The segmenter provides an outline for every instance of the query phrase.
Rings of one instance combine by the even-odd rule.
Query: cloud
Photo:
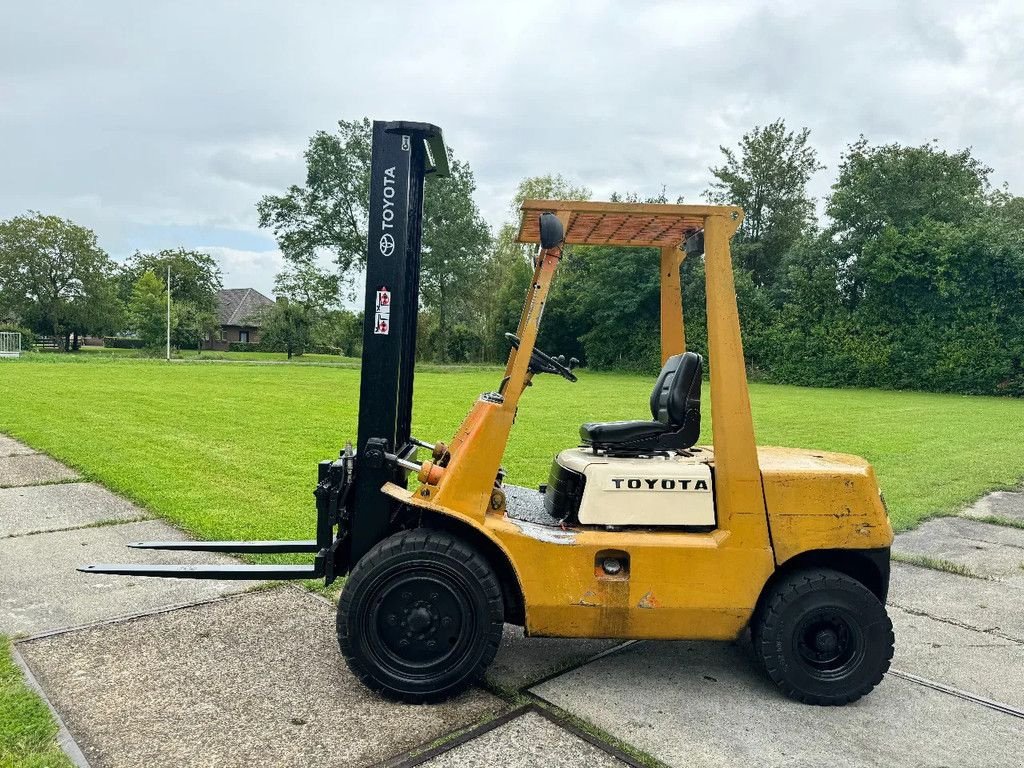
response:
[[[202,246],[197,249],[206,252],[216,259],[222,271],[222,283],[225,288],[236,288],[251,287],[268,296],[273,296],[274,276],[282,268],[284,261],[280,251],[276,249],[263,251],[246,250],[214,246]]]
[[[806,2],[551,2],[414,4],[360,2],[283,4],[266,0],[237,5],[186,1],[169,4],[110,2],[86,6],[68,1],[8,6],[0,32],[0,218],[33,209],[65,215],[96,229],[102,244],[114,254],[178,245],[219,248],[232,277],[269,288],[278,263],[273,240],[257,226],[254,204],[263,195],[304,180],[302,153],[311,133],[359,116],[434,121],[477,175],[479,205],[491,224],[500,224],[520,178],[556,171],[592,188],[598,198],[625,191],[699,199],[721,144],[733,144],[745,130],[783,116],[792,127],[807,126],[827,168],[812,183],[815,195],[826,195],[844,146],[863,132],[872,141],[920,143],[935,137],[947,148],[971,147],[994,170],[993,179],[1024,191],[1024,156],[1017,147],[1024,118],[1024,57],[1020,56],[1024,9],[1018,1],[966,5],[948,0],[811,4]]]

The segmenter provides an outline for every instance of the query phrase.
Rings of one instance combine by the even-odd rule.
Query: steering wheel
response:
[[[575,358],[570,358],[567,363],[563,354],[555,358],[535,347],[530,357],[529,370],[535,373],[550,373],[557,374],[571,382],[577,382],[577,378],[571,370],[580,362]],[[515,334],[505,332],[505,337],[515,349],[519,350],[520,340]]]

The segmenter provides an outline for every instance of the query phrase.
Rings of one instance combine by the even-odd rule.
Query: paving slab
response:
[[[34,453],[33,454],[15,455],[0,457],[0,488],[35,485],[46,483],[63,482],[80,478],[78,473],[62,464],[45,455]]]
[[[495,697],[476,688],[445,704],[431,706],[394,704],[370,692],[348,672],[336,647],[334,609],[329,603],[293,587],[280,587],[132,620],[101,625],[19,643],[18,648],[93,768],[154,768],[189,765],[242,766],[358,766],[373,763],[425,743],[500,711],[505,705]]]
[[[897,646],[891,668],[943,684],[963,691],[1024,710],[1024,643],[951,624],[889,606],[889,614],[894,626]],[[1024,719],[1020,723],[1022,740],[1024,738]]]
[[[488,768],[499,765],[509,768],[551,768],[555,766],[585,766],[597,768],[621,768],[627,764],[554,723],[536,712],[528,712],[478,737],[460,745],[422,764],[426,768]]]
[[[555,673],[559,672],[618,645],[622,641],[610,640],[591,640],[525,637],[523,628],[506,624],[498,654],[486,674],[486,682],[500,690],[511,692],[523,689]]]
[[[895,539],[892,549],[895,553],[933,557],[967,567],[975,573],[1024,586],[1024,529],[995,525],[958,517],[946,517],[926,522],[914,530],[901,534]]]
[[[0,538],[79,527],[113,521],[124,522],[135,521],[149,517],[147,513],[126,500],[95,484],[89,483],[62,483],[58,484],[19,487],[0,489]]]
[[[888,603],[912,613],[924,614],[932,618],[1018,641],[1024,643],[1024,591],[1021,587],[992,580],[971,578],[927,568],[893,562]]]
[[[26,455],[35,454],[34,450],[14,439],[0,433],[0,457],[5,457],[19,455]]]
[[[1001,492],[990,493],[960,513],[961,517],[978,518],[997,517],[1024,523],[1024,492]]]
[[[1020,766],[1024,722],[1017,717],[890,675],[870,695],[851,705],[836,708],[808,706],[786,699],[762,676],[746,644],[648,642],[622,650],[533,688],[535,693],[672,766],[720,766],[730,768],[776,766],[867,766],[890,765],[982,767]]]
[[[251,588],[249,582],[189,580],[117,576],[77,572],[75,567],[88,562],[164,563],[237,562],[224,556],[206,553],[165,552],[130,549],[126,543],[145,539],[180,540],[186,538],[181,532],[160,521],[150,521],[80,529],[0,539],[0,634],[28,635],[217,597]]]

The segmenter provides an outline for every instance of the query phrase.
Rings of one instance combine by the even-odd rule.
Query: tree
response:
[[[167,268],[171,269],[171,292],[172,304],[190,304],[198,310],[215,313],[217,308],[217,294],[222,288],[222,275],[216,260],[207,253],[181,248],[161,250],[157,252],[136,252],[128,260],[123,271],[123,281],[130,291],[144,272],[152,272],[166,281]]]
[[[275,280],[275,292],[278,302],[265,313],[262,337],[263,343],[284,349],[290,360],[293,355],[301,355],[312,342],[315,335],[327,333],[328,327],[321,327],[329,316],[334,321],[334,308],[338,302],[338,278],[319,267],[312,258],[301,257],[286,264]]]
[[[339,121],[336,135],[321,130],[312,135],[304,155],[307,167],[306,186],[292,185],[283,196],[267,195],[256,204],[260,226],[272,230],[287,260],[314,260],[321,251],[333,254],[340,275],[345,275],[364,264],[368,213],[372,134],[371,120],[364,118],[356,121]]]
[[[349,357],[357,357],[361,355],[363,327],[363,313],[340,309],[330,309],[323,313],[313,327],[311,333],[312,343],[317,346],[337,350],[338,354]]]
[[[814,202],[807,192],[807,184],[814,173],[824,168],[817,160],[816,151],[808,144],[810,132],[806,127],[797,132],[788,131],[783,120],[779,119],[766,126],[756,126],[742,137],[736,150],[721,145],[724,163],[709,170],[715,178],[704,195],[711,203],[738,205],[744,209],[744,220],[734,240],[733,253],[735,262],[750,271],[755,284],[771,287],[784,253],[812,225]]]
[[[221,271],[215,259],[207,253],[181,248],[150,252],[137,252],[130,257],[123,270],[121,278],[121,290],[128,302],[132,298],[134,288],[143,274],[149,272],[157,276],[165,286],[168,267],[171,273],[171,297],[172,301],[171,340],[175,348],[194,347],[201,352],[203,340],[217,329],[217,293],[222,287]]]
[[[132,289],[128,312],[132,329],[150,350],[159,349],[165,338],[166,328],[166,283],[150,271],[145,271],[138,279]]]
[[[425,211],[424,227],[432,232],[433,238],[424,245],[421,262],[421,296],[424,306],[435,311],[440,328],[437,356],[440,362],[447,362],[450,324],[453,318],[472,321],[475,308],[471,299],[479,292],[481,278],[484,274],[491,238],[489,230],[473,201],[475,182],[468,164],[451,157],[450,162],[450,176],[437,185],[436,193]]]
[[[275,278],[275,294],[317,309],[319,311],[324,311],[337,305],[339,300],[339,284],[338,275],[332,274],[318,265],[314,260],[303,258],[289,260]]]
[[[372,134],[372,122],[365,118],[353,121],[339,121],[337,134],[319,131],[310,139],[305,155],[307,174],[305,186],[292,185],[284,195],[267,195],[257,203],[260,226],[272,231],[288,262],[315,261],[319,254],[326,252],[333,256],[340,276],[347,277],[365,265],[368,215]],[[486,228],[477,212],[471,196],[474,186],[468,164],[455,160],[454,152],[448,151],[454,174],[447,178],[430,179],[424,187],[426,218],[422,229],[424,250],[447,248],[454,233],[448,222],[457,217],[471,226]]]
[[[481,287],[479,305],[483,307],[482,322],[485,346],[484,355],[487,359],[504,359],[508,352],[508,344],[504,337],[505,332],[514,332],[518,324],[523,302],[533,271],[531,254],[536,246],[517,243],[523,201],[528,199],[589,200],[592,194],[590,188],[575,185],[559,173],[524,178],[518,186],[508,208],[508,219],[499,230]],[[560,277],[552,288],[552,297],[546,310],[547,321],[542,328],[542,342],[563,341],[554,336],[556,329],[565,329],[569,308],[563,306],[562,300],[571,298],[558,293],[561,282]],[[573,336],[573,346],[556,343],[554,347],[567,354],[581,354],[577,337]],[[568,261],[559,269],[564,275]]]
[[[984,207],[990,169],[972,156],[969,149],[951,153],[941,150],[934,141],[918,147],[904,147],[896,143],[872,147],[863,136],[849,145],[840,163],[838,176],[825,210],[832,221],[831,231],[838,240],[850,243],[850,248],[857,248],[868,238],[878,235],[887,225],[903,231],[926,218],[940,222],[958,224],[977,217]]]
[[[276,303],[264,314],[264,324],[262,328],[262,343],[283,348],[289,360],[295,355],[302,355],[310,342],[314,318],[311,308],[299,302],[289,301],[288,297],[279,297]]]
[[[198,355],[202,354],[202,343],[217,332],[220,327],[216,313],[210,311],[191,303],[187,303],[175,305],[172,300],[172,339],[178,347],[195,347]]]
[[[0,310],[20,318],[35,331],[67,339],[69,335],[106,331],[116,322],[120,309],[111,289],[114,265],[97,243],[95,233],[66,219],[31,212],[0,223]]]

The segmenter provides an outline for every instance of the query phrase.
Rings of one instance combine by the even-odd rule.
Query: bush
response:
[[[104,347],[130,349],[142,349],[146,347],[144,339],[125,337],[103,337]]]
[[[245,342],[230,342],[228,345],[228,351],[235,352],[257,352],[274,351],[261,343]]]
[[[342,349],[324,344],[315,344],[306,347],[305,352],[312,354],[328,355],[343,356],[344,352]]]

